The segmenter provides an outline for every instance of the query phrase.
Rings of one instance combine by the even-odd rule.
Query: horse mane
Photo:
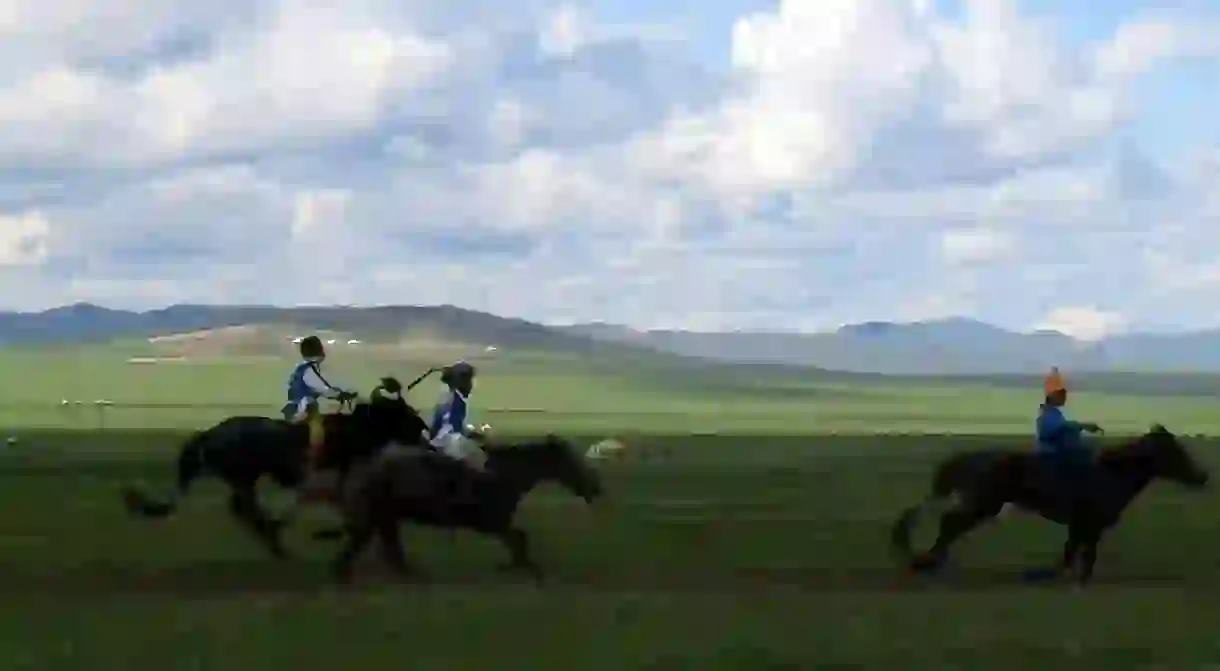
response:
[[[525,453],[538,451],[553,446],[557,436],[543,436],[545,437],[531,439],[512,443],[489,443],[485,445],[485,449],[490,453],[498,452],[505,453]]]
[[[1097,459],[1098,465],[1121,465],[1141,456],[1143,452],[1152,441],[1156,440],[1158,433],[1156,427],[1154,429],[1135,437],[1128,439],[1117,445],[1100,450]],[[1172,436],[1160,426],[1161,431],[1168,435]]]
[[[552,448],[555,444],[552,440],[552,436],[505,444],[493,443],[484,443],[484,449],[490,460],[497,460],[502,459],[517,460],[547,455],[548,448]]]

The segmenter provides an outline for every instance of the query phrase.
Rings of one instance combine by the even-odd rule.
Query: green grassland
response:
[[[1040,396],[1036,380],[1011,379],[927,380],[844,375],[812,370],[697,364],[666,356],[618,356],[596,359],[519,350],[481,361],[475,407],[479,416],[495,426],[517,431],[552,430],[626,431],[653,435],[698,432],[769,434],[928,433],[1027,434]],[[97,429],[98,419],[91,402],[104,399],[116,404],[106,412],[106,426],[114,428],[190,428],[236,413],[274,414],[282,400],[285,379],[294,361],[286,351],[256,356],[215,356],[155,364],[131,364],[129,357],[151,353],[145,344],[116,345],[44,350],[22,349],[0,350],[0,367],[13,382],[0,392],[0,426]],[[1135,433],[1155,420],[1188,434],[1220,434],[1220,401],[1210,387],[1189,376],[1107,376],[1073,385],[1072,413],[1098,421],[1111,431]],[[334,352],[327,373],[350,385],[370,389],[381,375],[393,374],[405,381],[463,351],[479,353],[482,346],[457,344],[440,347],[368,352],[347,348]],[[417,389],[411,399],[425,408],[435,400],[438,383],[434,380]],[[61,400],[84,401],[83,406],[60,407]]]
[[[431,572],[424,584],[393,585],[370,552],[356,587],[328,586],[324,565],[334,548],[306,536],[331,516],[313,510],[289,536],[298,557],[285,565],[269,559],[228,520],[221,486],[203,483],[173,521],[151,523],[126,519],[116,493],[121,482],[168,485],[171,456],[186,430],[234,412],[274,413],[291,358],[220,358],[151,365],[125,363],[143,348],[137,343],[63,350],[16,350],[0,353],[0,366],[16,384],[0,392],[0,429],[21,439],[0,453],[0,652],[8,669],[226,669],[572,670],[947,669],[1199,669],[1220,663],[1215,623],[1220,615],[1220,493],[1188,493],[1164,484],[1151,489],[1104,545],[1097,584],[1086,591],[1020,584],[1017,573],[1056,556],[1063,531],[1019,514],[1003,519],[963,544],[948,575],[929,581],[905,581],[886,550],[887,527],[900,510],[923,495],[934,460],[955,451],[985,446],[1024,448],[1039,390],[1008,380],[893,380],[789,370],[703,366],[656,356],[597,360],[517,351],[481,365],[477,407],[503,435],[558,430],[585,443],[609,434],[629,437],[624,459],[603,465],[610,495],[594,510],[550,487],[535,493],[520,512],[551,575],[542,588],[495,573],[502,549],[471,534],[409,529],[409,552]],[[1140,379],[1090,389],[1083,381],[1072,407],[1121,434],[1159,420],[1182,433],[1216,433],[1220,405],[1196,386],[1176,394],[1171,380]],[[330,363],[337,376],[366,388],[385,372],[407,378],[436,361],[429,352],[375,354],[336,351]],[[60,399],[102,399],[140,407],[112,408],[101,431],[89,406],[60,408]],[[1219,440],[1193,438],[1188,444],[1212,468],[1220,467]],[[437,389],[429,384],[414,397],[425,406]],[[978,434],[895,437],[882,432]],[[271,505],[285,505],[286,494],[267,490]]]
[[[1197,668],[1220,659],[1214,632],[1220,544],[1215,538],[1217,494],[1189,494],[1164,485],[1151,491],[1104,547],[1098,584],[1085,593],[1019,584],[1017,572],[1055,556],[1062,532],[1048,524],[1014,515],[963,544],[954,571],[935,581],[902,584],[885,548],[886,526],[901,507],[921,494],[932,459],[949,451],[1003,443],[988,438],[655,438],[650,443],[674,448],[665,460],[631,459],[605,467],[612,496],[593,511],[555,489],[537,492],[521,513],[551,574],[540,589],[494,573],[501,549],[480,537],[413,529],[406,535],[412,553],[431,573],[427,584],[394,586],[369,556],[358,585],[345,591],[325,585],[324,562],[331,550],[305,537],[327,514],[319,512],[290,537],[299,558],[287,565],[267,560],[226,518],[219,486],[203,486],[174,521],[152,524],[125,519],[117,501],[116,484],[128,480],[164,481],[168,464],[155,457],[174,437],[147,433],[38,434],[3,459],[0,567],[0,647],[16,668],[59,669],[365,668],[404,664],[406,668],[615,669],[901,668],[1088,669]],[[73,451],[82,440],[96,443],[87,455]],[[1211,443],[1195,446],[1215,466]]]

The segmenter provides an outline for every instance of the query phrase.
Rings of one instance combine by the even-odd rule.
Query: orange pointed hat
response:
[[[1066,386],[1063,378],[1059,371],[1058,367],[1053,367],[1044,382],[1044,391],[1045,395],[1049,395],[1066,390]]]

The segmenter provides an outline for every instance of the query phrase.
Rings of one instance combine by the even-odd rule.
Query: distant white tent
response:
[[[348,340],[347,343],[349,345],[357,345],[362,344],[360,340],[359,340],[351,339],[353,340]]]
[[[330,339],[328,340],[327,340],[326,344],[332,345],[336,343],[336,340],[334,339]]]
[[[295,344],[299,344],[303,341],[304,337],[294,337],[296,338],[292,338],[292,343]]]

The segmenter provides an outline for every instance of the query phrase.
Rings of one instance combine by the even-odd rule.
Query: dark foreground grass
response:
[[[349,669],[362,668],[527,670],[676,669],[723,670],[850,668],[1088,669],[1197,668],[1220,662],[1217,638],[1220,547],[1216,534],[1220,497],[1157,487],[1141,500],[1104,547],[1097,586],[1086,591],[1021,585],[1019,570],[1055,557],[1063,536],[1058,527],[1019,516],[1007,518],[962,546],[955,569],[937,581],[904,582],[887,554],[886,529],[897,511],[923,494],[932,460],[948,451],[978,446],[983,439],[691,439],[675,444],[666,460],[632,460],[606,466],[613,497],[594,511],[554,490],[539,491],[521,513],[551,574],[548,584],[539,589],[496,574],[500,547],[469,534],[411,530],[407,536],[414,557],[431,572],[424,584],[392,585],[371,554],[357,586],[343,590],[326,585],[324,563],[334,548],[309,540],[306,532],[329,519],[323,511],[303,521],[291,540],[300,557],[287,565],[268,560],[228,520],[219,486],[200,486],[177,519],[156,524],[124,518],[116,490],[123,481],[166,482],[173,437],[150,434],[32,436],[0,458],[0,644],[6,669]],[[1212,464],[1212,445],[1194,446]]]

